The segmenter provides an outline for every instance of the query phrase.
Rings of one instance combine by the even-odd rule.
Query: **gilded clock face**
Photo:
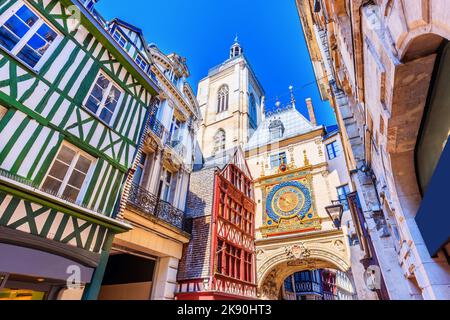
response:
[[[283,217],[289,217],[297,215],[297,214],[303,206],[306,199],[300,189],[292,186],[287,186],[278,190],[275,194],[272,201],[272,206],[274,211],[278,216]]]
[[[267,212],[269,217],[272,221],[277,222],[282,218],[287,219],[299,216],[302,220],[309,211],[311,207],[311,200],[310,191],[302,184],[293,180],[292,182],[287,182],[274,187],[269,194],[267,201]]]

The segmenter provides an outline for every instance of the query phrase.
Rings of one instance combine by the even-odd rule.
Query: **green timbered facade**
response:
[[[77,1],[35,0],[0,0],[0,261],[17,247],[24,247],[54,255],[55,261],[63,257],[88,270],[88,276],[81,277],[83,285],[90,283],[96,269],[101,268],[100,254],[108,251],[113,235],[128,230],[130,226],[115,219],[126,181],[132,171],[141,144],[143,127],[151,113],[152,98],[159,90],[147,69],[151,62],[144,47],[131,53],[116,35]],[[36,277],[56,279],[59,287],[63,287],[61,275],[47,275],[41,269],[29,273]],[[20,279],[11,263],[5,265],[0,262],[0,274],[12,275]],[[45,297],[54,298],[57,294],[53,284]],[[0,290],[8,287],[7,277],[0,281]],[[34,261],[29,261],[29,269],[33,268]]]

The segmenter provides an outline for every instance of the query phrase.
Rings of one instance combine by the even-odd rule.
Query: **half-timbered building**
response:
[[[122,211],[121,198],[122,190],[126,195],[143,138],[144,126],[150,118],[152,97],[158,95],[159,87],[145,63],[150,65],[151,57],[144,45],[138,41],[125,43],[114,31],[115,24],[108,25],[92,8],[93,1],[3,0],[0,4],[0,290],[4,296],[9,294],[38,299],[80,298],[84,288],[84,298],[91,299],[97,296],[114,235],[127,231],[131,226],[114,218]],[[73,285],[68,288],[68,278]]]
[[[254,198],[253,182],[242,149],[238,147],[221,153],[209,159],[195,170],[191,177],[190,190],[188,194],[187,217],[191,220],[192,228],[192,240],[185,248],[179,270],[177,300],[237,300],[256,299],[257,288],[256,281],[254,230],[256,204]]]
[[[189,242],[190,236],[184,222],[184,213],[190,173],[193,167],[194,140],[200,118],[198,103],[190,86],[186,81],[190,74],[185,59],[174,53],[166,55],[154,44],[148,45],[141,29],[119,19],[115,19],[107,23],[107,29],[116,41],[127,50],[128,55],[161,87],[161,92],[153,102],[154,107],[146,125],[142,148],[136,160],[137,164],[133,171],[133,178],[124,190],[127,201],[123,203],[122,218],[133,226],[133,230],[119,235],[115,237],[99,296],[103,300],[149,300],[169,300],[174,298],[178,265],[183,251],[183,245]]]

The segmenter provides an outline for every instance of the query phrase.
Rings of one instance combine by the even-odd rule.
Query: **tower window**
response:
[[[249,98],[249,109],[250,125],[252,128],[256,128],[258,123],[257,110],[255,97],[252,93]]]
[[[224,130],[223,129],[219,129],[217,133],[215,134],[214,139],[215,148],[214,149],[214,153],[217,153],[224,152],[226,148],[226,134]]]
[[[224,85],[219,89],[218,94],[218,102],[217,113],[221,113],[228,110],[229,96],[229,90],[228,86]]]

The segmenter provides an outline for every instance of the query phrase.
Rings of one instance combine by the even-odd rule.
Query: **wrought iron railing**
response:
[[[164,133],[165,129],[163,125],[156,117],[157,116],[152,116],[151,120],[150,121],[150,128],[155,135],[161,139],[163,138]]]
[[[184,220],[184,212],[181,210],[176,208],[169,203],[161,200],[155,195],[147,190],[133,183],[132,185],[128,202],[133,207],[137,209],[142,213],[147,216],[156,217],[182,230],[187,231],[185,227]]]
[[[184,212],[178,209],[169,203],[164,201],[160,200],[157,207],[157,214],[158,218],[159,218],[179,228],[179,229],[183,229],[183,226]]]

